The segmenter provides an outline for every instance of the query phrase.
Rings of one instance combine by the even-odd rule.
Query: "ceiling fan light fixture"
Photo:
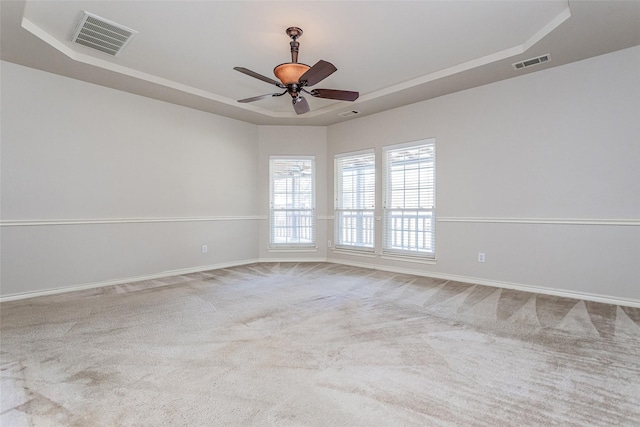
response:
[[[281,81],[283,85],[298,84],[300,77],[311,67],[307,65],[299,63],[291,63],[293,62],[281,64],[274,68],[274,75]]]

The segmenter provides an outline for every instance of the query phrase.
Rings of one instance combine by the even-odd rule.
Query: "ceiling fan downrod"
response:
[[[292,63],[298,63],[299,42],[296,40],[303,35],[303,30],[297,27],[290,27],[286,30],[286,34],[293,40],[290,43],[291,49],[291,53]]]

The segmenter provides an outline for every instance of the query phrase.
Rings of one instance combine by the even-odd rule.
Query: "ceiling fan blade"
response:
[[[247,75],[263,81],[277,86],[282,88],[286,87],[281,83],[268,77],[264,76],[260,74],[243,67],[234,67],[234,71],[235,70]]]
[[[320,60],[302,75],[299,80],[299,83],[305,86],[310,86],[314,85],[318,83],[336,71],[338,70],[334,65],[324,60]]]
[[[283,91],[285,92],[279,93],[267,94],[249,98],[248,98],[236,101],[242,103],[247,103],[267,98],[272,97],[276,97],[284,95],[288,91]]]
[[[293,104],[294,109],[297,114],[303,114],[311,110],[306,99],[300,96],[297,98],[293,98],[292,102]]]
[[[347,101],[353,101],[357,100],[360,92],[329,89],[315,89],[309,92],[314,97],[331,99]]]

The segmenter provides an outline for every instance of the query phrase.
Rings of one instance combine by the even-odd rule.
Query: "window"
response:
[[[316,247],[315,228],[315,157],[270,157],[270,247]]]
[[[374,226],[375,220],[374,216],[375,200],[375,153],[372,150],[355,154],[339,155],[335,157],[335,218],[336,232],[335,243],[336,247],[355,249],[374,250]]]
[[[390,254],[411,255],[431,258],[435,258],[435,139],[431,139],[411,143],[392,146],[384,148],[384,196],[383,205],[384,225],[383,252]]]

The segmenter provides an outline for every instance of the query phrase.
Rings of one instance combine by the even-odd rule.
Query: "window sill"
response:
[[[384,259],[400,261],[418,263],[432,265],[437,265],[437,259],[433,258],[424,257],[418,256],[406,255],[396,254],[384,253],[379,255],[381,259]]]
[[[318,250],[317,246],[313,246],[315,247],[301,247],[295,248],[297,247],[275,248],[267,248],[268,252],[275,252],[273,253],[282,252],[280,253],[290,252],[288,253],[294,252],[298,253],[303,252],[317,252]]]
[[[374,251],[368,250],[360,250],[344,248],[334,248],[332,251],[333,253],[340,254],[358,256],[364,257],[375,258],[376,255]]]

